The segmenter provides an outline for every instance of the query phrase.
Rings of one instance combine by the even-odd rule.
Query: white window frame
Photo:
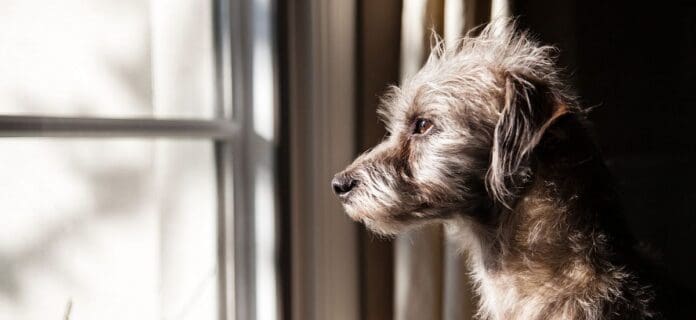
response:
[[[276,90],[267,93],[272,99],[263,99],[271,105],[256,106],[252,96],[255,84],[276,88],[274,25],[272,20],[275,2],[271,0],[211,0],[213,4],[213,21],[215,76],[215,119],[122,118],[0,115],[0,139],[8,137],[95,138],[107,139],[118,138],[206,139],[214,144],[214,151],[217,198],[217,244],[219,319],[255,319],[259,309],[268,309],[269,302],[277,307],[272,310],[279,310],[280,300],[277,292],[269,292],[277,287],[274,283],[264,290],[257,290],[257,265],[268,264],[271,268],[264,277],[276,283],[277,266],[275,262],[276,233],[274,226],[270,233],[270,246],[259,248],[255,232],[255,217],[260,211],[254,205],[254,191],[260,177],[254,173],[261,162],[273,174],[265,186],[271,188],[271,201],[275,202],[274,157],[274,141],[260,141],[251,124],[255,121],[264,121],[274,127],[277,110]],[[254,39],[263,38],[268,42],[270,55],[265,61],[255,61],[251,58],[257,55]],[[270,66],[271,76],[260,80],[253,77],[259,62]],[[265,305],[257,305],[258,291],[263,291]],[[264,312],[264,319],[278,319],[280,314]],[[276,205],[271,207],[270,215],[274,219]],[[263,107],[263,113],[259,115],[255,110]]]

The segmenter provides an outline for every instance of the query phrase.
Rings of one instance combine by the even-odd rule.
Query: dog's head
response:
[[[514,196],[528,170],[526,164],[531,152],[552,120],[568,111],[568,100],[560,86],[552,55],[554,48],[539,45],[523,34],[516,33],[510,24],[499,24],[485,27],[477,37],[467,36],[453,49],[446,49],[438,42],[423,68],[399,87],[393,87],[383,100],[380,112],[389,134],[383,142],[359,157],[347,169],[333,177],[332,186],[351,218],[363,222],[374,231],[384,234],[394,234],[413,226],[446,219],[456,214],[483,217],[492,206],[507,204]]]

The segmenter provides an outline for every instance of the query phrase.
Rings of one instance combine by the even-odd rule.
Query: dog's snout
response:
[[[348,175],[344,173],[338,173],[332,180],[332,187],[335,194],[339,196],[343,196],[347,194],[358,184],[358,180],[355,179]]]

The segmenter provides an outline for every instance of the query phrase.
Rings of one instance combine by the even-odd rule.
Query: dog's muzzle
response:
[[[358,185],[359,181],[355,179],[349,174],[345,172],[342,172],[335,175],[331,182],[332,188],[335,194],[344,201],[348,197],[352,190]]]

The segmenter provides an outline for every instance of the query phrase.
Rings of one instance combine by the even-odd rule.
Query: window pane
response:
[[[94,319],[214,319],[217,311],[216,205],[215,180],[212,143],[203,141],[107,140],[0,139],[0,152],[3,156],[3,164],[0,168],[0,206],[3,222],[0,229],[0,319],[61,319],[69,308],[71,320]]]
[[[55,1],[33,0],[0,0],[0,114],[111,117],[165,117],[210,118],[214,116],[213,87],[212,15],[210,1],[182,0],[67,0]]]

